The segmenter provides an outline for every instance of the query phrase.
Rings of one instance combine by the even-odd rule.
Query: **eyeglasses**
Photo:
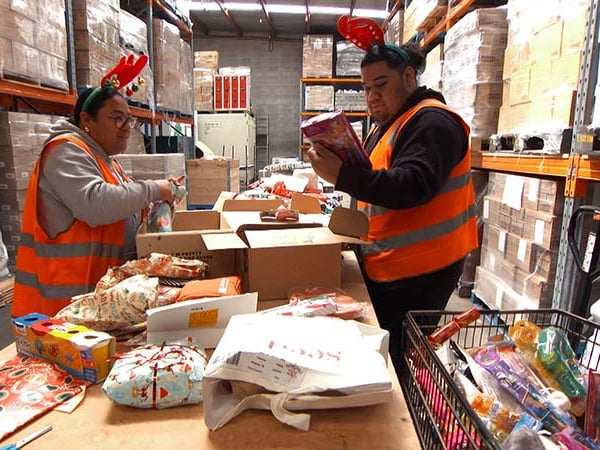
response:
[[[115,122],[115,127],[119,129],[124,128],[134,128],[137,124],[137,118],[130,116],[125,117],[123,116],[110,116],[109,118],[113,119]]]

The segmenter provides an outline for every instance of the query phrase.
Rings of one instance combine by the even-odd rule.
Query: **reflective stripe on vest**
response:
[[[37,221],[38,186],[42,161],[46,153],[60,143],[67,141],[72,143],[85,152],[96,162],[104,179],[108,183],[118,185],[120,181],[111,169],[122,175],[122,169],[116,164],[108,164],[92,152],[84,141],[74,136],[66,135],[52,140],[47,143],[33,169],[30,180],[23,214],[21,238],[18,249],[12,310],[12,316],[18,316],[32,312],[38,312],[52,316],[62,308],[70,303],[73,296],[93,291],[97,282],[110,266],[120,265],[123,261],[125,225],[123,220],[112,224],[93,227],[75,219],[69,228],[52,239],[48,237]]]
[[[470,173],[470,145],[463,159],[454,167],[447,180],[435,197],[426,204],[411,208],[396,210],[370,204],[359,202],[359,207],[369,216],[369,243],[361,246],[364,268],[371,280],[384,282],[411,277],[439,270],[461,259],[477,246],[477,230],[473,188]],[[451,112],[458,118],[468,137],[470,128],[450,108],[438,101],[429,99],[421,102],[400,116],[381,138],[372,151],[370,157],[374,170],[389,169],[395,142],[406,123],[423,108],[432,107],[438,108]]]

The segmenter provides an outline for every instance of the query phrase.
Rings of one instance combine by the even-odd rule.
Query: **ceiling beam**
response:
[[[215,0],[221,11],[226,18],[230,25],[236,32],[238,36],[242,36],[243,35],[243,31],[236,21],[234,19],[230,13],[229,10],[224,7],[222,0]]]
[[[305,0],[305,10],[306,8],[305,17],[305,33],[308,34],[310,33],[310,21],[309,4],[309,0]]]
[[[277,33],[274,27],[269,14],[266,10],[265,0],[259,0],[260,5],[262,9],[263,15],[267,23],[270,33],[270,37],[275,38],[277,34]]]
[[[199,34],[203,34],[206,36],[210,35],[209,34],[209,30],[207,26],[199,19],[197,14],[195,12],[191,11],[190,12],[190,17],[192,21],[193,25],[193,29],[197,30],[201,33]]]

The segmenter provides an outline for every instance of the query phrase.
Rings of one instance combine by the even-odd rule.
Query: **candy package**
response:
[[[336,154],[342,161],[345,165],[371,168],[371,163],[367,154],[350,123],[342,111],[338,110],[339,111],[323,113],[302,122],[301,129],[306,138],[313,144],[318,144],[328,149]]]

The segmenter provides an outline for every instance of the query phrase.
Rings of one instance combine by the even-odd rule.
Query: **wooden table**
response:
[[[27,450],[55,450],[61,448],[100,449],[215,449],[226,450],[291,449],[296,450],[375,449],[414,449],[420,447],[412,422],[396,377],[390,364],[394,393],[392,400],[384,404],[358,408],[312,411],[310,431],[304,432],[279,423],[269,411],[247,410],[217,431],[209,431],[203,422],[203,404],[157,410],[132,408],[114,404],[101,392],[101,384],[90,387],[82,404],[71,414],[53,411],[43,416],[11,436],[2,443],[13,442],[47,425],[53,425],[53,430],[26,446]],[[353,253],[344,252],[343,273],[343,287],[356,298],[367,301],[368,296]],[[0,351],[0,361],[12,357],[15,353],[14,344]],[[270,307],[282,302],[259,302],[260,309]],[[372,314],[368,322],[377,323]]]

